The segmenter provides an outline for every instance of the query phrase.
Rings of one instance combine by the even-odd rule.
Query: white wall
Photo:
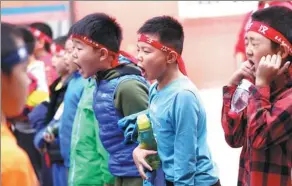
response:
[[[215,17],[226,16],[239,15],[244,14],[252,10],[257,8],[258,1],[178,1],[178,13],[181,18],[196,18]]]

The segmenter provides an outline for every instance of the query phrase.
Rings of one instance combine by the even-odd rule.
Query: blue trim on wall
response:
[[[42,13],[57,12],[61,11],[62,12],[66,12],[68,8],[65,4],[61,4],[57,5],[47,5],[35,6],[21,7],[17,7],[1,8],[1,14],[2,16],[11,15],[27,14],[36,13]]]

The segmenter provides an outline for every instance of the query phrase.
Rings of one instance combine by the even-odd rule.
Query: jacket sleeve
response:
[[[258,149],[267,149],[275,145],[277,145],[292,138],[292,133],[292,96],[291,91],[284,92],[280,99],[272,103],[270,101],[270,87],[261,87],[251,86],[251,92],[252,96],[251,96],[247,111],[249,117],[248,124],[248,135],[251,140],[252,147]]]
[[[46,123],[46,116],[48,111],[48,107],[49,103],[45,101],[46,102],[43,102],[34,108],[28,115],[28,119],[30,124],[31,124],[32,128],[36,129],[36,131],[38,131],[45,127]]]
[[[36,149],[40,150],[44,148],[45,147],[45,143],[46,143],[43,137],[43,133],[45,132],[46,128],[41,129],[39,132],[37,132],[34,138],[34,141],[33,142]]]
[[[225,136],[225,139],[227,143],[228,143],[230,147],[237,148],[242,147],[246,139],[246,129],[247,123],[246,114],[246,110],[245,110],[235,119],[233,119],[227,115],[230,110],[232,97],[236,89],[236,87],[230,87],[226,86],[224,87],[223,88],[223,104],[221,121]]]

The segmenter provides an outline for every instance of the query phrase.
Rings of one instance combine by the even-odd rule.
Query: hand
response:
[[[245,78],[253,80],[255,79],[255,68],[253,64],[249,61],[244,61],[246,62],[243,62],[240,68],[234,72],[232,76],[229,81],[229,86],[237,86],[240,82],[241,80]]]
[[[143,179],[148,179],[145,172],[144,171],[144,167],[149,170],[152,171],[152,170],[151,166],[147,163],[145,159],[148,155],[152,155],[157,154],[157,151],[145,150],[139,146],[135,148],[133,152],[133,158],[137,168],[140,174]]]
[[[53,143],[55,140],[55,136],[52,134],[45,132],[44,132],[43,136],[44,140],[48,143]]]
[[[262,57],[259,63],[259,65],[256,72],[256,85],[259,86],[269,86],[272,81],[279,75],[282,75],[289,66],[290,62],[287,62],[281,67],[282,60],[281,55],[279,52],[277,55],[273,55],[273,56],[270,55]]]

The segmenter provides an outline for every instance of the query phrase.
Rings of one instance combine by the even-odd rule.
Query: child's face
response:
[[[101,49],[96,49],[86,44],[80,40],[76,39],[73,39],[74,50],[73,54],[74,62],[78,67],[80,73],[84,78],[88,78],[92,76],[97,72],[98,72],[103,69],[104,65],[105,65],[102,61],[101,53]]]
[[[246,55],[249,61],[255,66],[255,70],[256,70],[262,57],[265,56],[270,55],[277,54],[277,51],[272,49],[272,44],[271,40],[270,40],[258,33],[252,31],[248,31],[245,37]]]
[[[36,39],[35,48],[34,49],[34,53],[37,53],[43,50],[45,50],[45,41],[44,40]]]
[[[64,57],[64,53],[63,55],[59,53],[53,53],[52,60],[52,64],[56,70],[59,75],[62,76],[68,74],[69,70],[69,68],[67,68],[67,64],[65,62]]]
[[[167,68],[167,56],[163,51],[159,50],[144,42],[138,42],[137,47],[137,53],[138,51],[137,58],[139,62],[138,65],[142,70],[142,72],[143,76],[149,80],[153,80],[160,79],[163,75],[165,72]],[[150,35],[146,35],[150,38],[154,40],[159,41],[159,38],[155,36]]]
[[[76,72],[78,67],[73,63],[73,55],[72,57],[73,49],[73,43],[71,39],[68,39],[65,44],[65,48],[64,61],[67,67],[67,69],[70,75],[71,74],[73,73]]]
[[[28,62],[26,61],[27,62],[22,62],[14,66],[10,74],[1,73],[1,90],[2,110],[7,117],[11,117],[16,116],[21,113],[24,107],[28,93],[29,79],[27,75],[27,66]],[[16,43],[17,47],[24,47],[24,43],[22,39],[18,38],[16,38]]]

